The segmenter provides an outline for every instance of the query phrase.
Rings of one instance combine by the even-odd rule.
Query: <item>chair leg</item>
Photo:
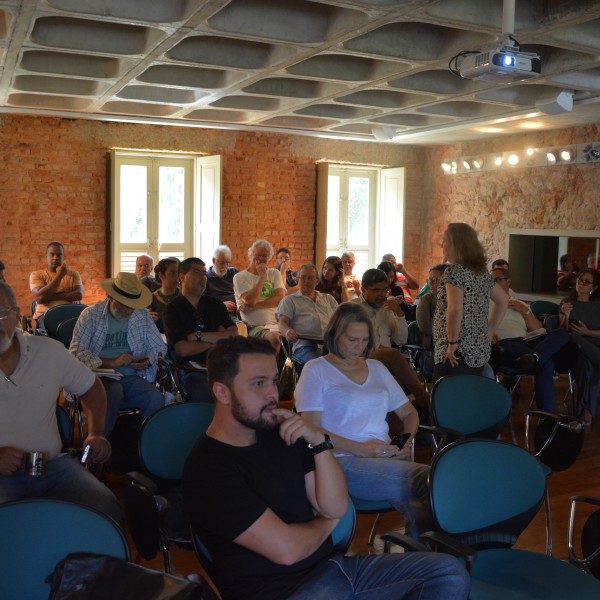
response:
[[[548,556],[552,556],[553,546],[552,532],[551,513],[549,493],[548,489],[546,486],[545,499],[546,527],[547,545],[546,553]]]
[[[368,546],[372,547],[376,536],[379,525],[383,517],[383,513],[378,513],[373,524],[368,540]]]
[[[163,557],[164,568],[166,573],[172,574],[172,567],[170,557],[170,552],[168,543],[161,534],[160,544],[161,550]]]

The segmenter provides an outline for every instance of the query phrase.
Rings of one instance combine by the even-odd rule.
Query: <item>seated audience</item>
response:
[[[152,302],[149,309],[151,316],[160,332],[164,334],[163,318],[164,308],[175,298],[179,295],[179,260],[175,258],[166,258],[159,261],[155,268],[156,280],[161,287],[152,293]]]
[[[101,285],[108,296],[105,300],[84,310],[76,323],[69,351],[90,368],[113,369],[120,374],[120,378],[100,377],[107,394],[107,407],[105,431],[107,435],[111,434],[120,409],[127,407],[140,408],[145,418],[164,405],[163,395],[153,384],[155,377],[159,352],[164,356],[167,349],[146,308],[151,302],[151,293],[133,273],[119,272],[116,277],[103,280]]]
[[[407,395],[412,395],[418,406],[423,407],[428,406],[428,399],[424,388],[408,361],[397,348],[393,348],[392,344],[400,346],[406,343],[408,332],[406,320],[401,308],[396,301],[387,296],[389,287],[386,274],[378,269],[368,269],[363,275],[362,279],[361,296],[351,302],[361,305],[366,311],[372,322],[375,339],[374,350],[370,357],[383,363],[387,368]]]
[[[436,600],[465,600],[468,594],[469,578],[459,561],[448,555],[432,553],[383,554],[364,557],[334,554],[331,533],[347,510],[347,489],[344,476],[332,453],[329,437],[293,412],[278,407],[278,371],[273,348],[258,339],[235,337],[218,343],[209,353],[208,366],[211,390],[215,398],[215,416],[205,435],[198,440],[185,465],[183,479],[186,513],[214,560],[216,583],[223,600],[317,600],[382,598]]]
[[[205,295],[219,300],[224,303],[227,310],[230,314],[235,315],[237,309],[235,299],[235,295],[233,285],[233,278],[238,271],[235,267],[231,266],[232,258],[232,253],[230,248],[225,245],[219,245],[214,251],[212,262],[212,266],[208,269]]]
[[[82,445],[90,445],[90,460],[101,464],[110,458],[111,447],[105,436],[104,425],[106,406],[106,399],[103,387],[92,371],[75,358],[58,342],[42,336],[24,336],[17,328],[20,321],[19,309],[13,290],[4,282],[0,282],[0,372],[2,379],[0,430],[0,503],[19,500],[43,498],[70,501],[94,508],[121,523],[122,519],[118,501],[109,489],[82,466],[76,458],[60,452],[62,444],[56,418],[56,401],[61,390],[77,395],[84,410],[88,433]],[[35,477],[25,474],[25,454],[35,451],[44,452],[45,474]]]
[[[383,261],[376,267],[386,273],[389,286],[389,297],[395,298],[402,310],[408,322],[416,320],[416,306],[412,304],[407,304],[405,300],[404,292],[397,279],[397,272],[394,264],[389,261]]]
[[[256,240],[248,251],[249,264],[246,270],[237,273],[233,279],[236,302],[243,321],[248,325],[248,334],[253,337],[258,337],[267,340],[278,352],[280,343],[275,313],[280,301],[285,295],[285,287],[279,270],[267,266],[273,254],[273,248],[267,240]]]
[[[508,272],[509,268],[509,263],[504,259],[499,258],[501,259],[497,259],[492,263],[490,271],[492,271],[496,269],[502,269]]]
[[[342,254],[341,258],[343,267],[344,279],[344,284],[348,293],[349,300],[352,300],[360,295],[360,279],[354,275],[353,271],[356,261],[354,253],[349,251],[347,251]]]
[[[381,261],[389,261],[395,266],[397,273],[397,278],[404,291],[405,298],[410,301],[412,301],[411,289],[419,289],[419,284],[417,280],[410,275],[402,263],[398,263],[394,255],[390,253],[383,255]]]
[[[180,376],[183,395],[188,401],[201,402],[213,402],[208,386],[205,368],[207,352],[219,339],[237,334],[237,327],[233,322],[223,302],[204,294],[207,278],[206,264],[200,259],[193,257],[184,260],[180,265],[181,294],[168,304],[163,315],[165,330],[169,347],[177,360],[178,367],[184,367]],[[203,369],[194,368],[189,361],[197,362]]]
[[[506,313],[494,333],[494,342],[492,348],[491,364],[498,370],[504,366],[534,375],[535,398],[538,411],[554,412],[554,368],[553,357],[570,341],[566,331],[560,328],[546,333],[542,324],[533,313],[529,305],[517,299],[510,299]],[[492,279],[508,294],[511,282],[510,271],[498,268],[491,271]],[[524,338],[527,334],[539,330],[543,334],[530,340]]]
[[[430,291],[422,296],[416,310],[416,319],[418,323],[419,331],[421,339],[421,345],[427,348],[433,348],[433,325],[435,312],[437,304],[437,295],[442,275],[448,265],[444,263],[435,266],[430,269],[427,281]]]
[[[349,300],[349,294],[344,282],[343,265],[341,259],[336,256],[328,256],[325,260],[322,266],[320,279],[316,289],[321,292],[332,295],[338,304]]]
[[[152,273],[154,266],[154,261],[153,257],[147,254],[139,255],[136,260],[135,275],[141,282],[144,285],[152,292],[153,292],[160,288],[160,283],[157,281]]]
[[[52,242],[47,246],[46,253],[47,268],[42,270],[34,271],[30,274],[29,283],[34,299],[37,303],[33,317],[38,327],[43,329],[43,316],[48,309],[57,305],[80,302],[83,297],[84,289],[80,275],[77,271],[69,269],[65,261],[63,245],[57,242]]]
[[[557,273],[557,290],[562,291],[574,289],[576,280],[579,274],[579,268],[570,255],[566,254],[560,257],[560,268]]]
[[[572,341],[576,343],[579,351],[576,366],[575,376],[578,390],[577,416],[581,419],[584,426],[589,427],[595,417],[598,393],[600,393],[600,277],[598,270],[586,268],[581,271],[576,280],[575,288],[561,304],[561,326],[570,332]]]
[[[282,299],[277,310],[277,315],[280,333],[292,346],[293,359],[302,364],[322,354],[324,332],[338,304],[330,294],[324,294],[316,290],[318,279],[317,267],[311,263],[301,266],[297,274],[300,290]]]
[[[388,431],[387,414],[394,411],[403,425],[403,430],[414,437],[419,424],[418,414],[396,381],[379,361],[366,358],[376,345],[372,322],[364,308],[353,301],[338,307],[325,334],[325,342],[330,353],[305,365],[295,390],[296,408],[311,425],[327,432],[331,437],[337,458],[347,478],[349,492],[352,496],[366,500],[387,501],[406,517],[406,532],[415,538],[432,527],[428,498],[428,466],[410,461],[411,451],[408,443],[401,449],[391,443]]]
[[[299,289],[297,278],[297,274],[292,271],[291,264],[291,260],[292,256],[290,250],[286,248],[279,248],[275,254],[276,260],[276,268],[280,271],[286,290],[286,294],[290,294],[295,292]]]

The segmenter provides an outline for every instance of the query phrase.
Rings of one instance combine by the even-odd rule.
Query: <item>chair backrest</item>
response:
[[[579,455],[583,444],[584,432],[581,422],[577,418],[567,415],[556,415],[548,413],[540,413],[536,411],[527,414],[526,427],[529,432],[530,422],[529,415],[538,415],[534,436],[534,442],[535,454],[541,462],[549,467],[554,471],[563,471],[571,467]]]
[[[58,324],[57,330],[56,339],[62,343],[68,349],[69,349],[73,335],[73,332],[78,319],[78,316],[67,319]]]
[[[64,304],[49,308],[44,315],[44,328],[48,336],[57,339],[57,332],[59,324],[68,319],[80,316],[80,313],[88,306],[83,304]]]
[[[139,435],[139,455],[143,466],[147,472],[156,477],[169,480],[178,480],[182,478],[184,463],[198,438],[205,432],[212,420],[214,413],[214,405],[206,403],[183,403],[167,405],[146,418],[141,427]]]
[[[32,500],[0,504],[0,562],[3,574],[0,578],[0,599],[39,600],[48,598],[50,590],[44,579],[54,571],[55,566],[70,553],[85,552],[107,555],[122,559],[129,560],[129,550],[123,533],[112,519],[92,509],[76,504],[51,500]]]
[[[420,332],[417,321],[413,321],[408,324],[408,332],[407,343],[410,345],[418,346],[422,345],[421,340]]]
[[[431,411],[434,425],[460,432],[467,437],[478,437],[495,438],[508,421],[512,407],[511,399],[507,390],[498,382],[486,377],[474,375],[458,375],[439,379],[432,390],[431,399]]]
[[[534,517],[544,499],[546,487],[546,478],[539,461],[522,448],[511,444],[495,440],[467,439],[448,445],[437,454],[432,462],[430,474],[430,500],[433,517],[439,529],[474,547],[510,547]]]
[[[540,320],[544,323],[546,318],[550,315],[558,315],[560,308],[559,304],[550,301],[542,300],[536,300],[530,303],[530,308],[533,314]]]
[[[56,407],[56,411],[57,423],[61,439],[62,449],[65,453],[71,446],[73,441],[73,425],[67,411],[61,406],[57,404]]]

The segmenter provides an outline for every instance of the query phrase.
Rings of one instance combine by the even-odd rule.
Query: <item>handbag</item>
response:
[[[144,567],[114,557],[89,553],[72,553],[57,565],[53,573],[45,579],[52,589],[48,600],[143,600],[201,600],[205,597],[203,593],[204,588],[201,584]]]

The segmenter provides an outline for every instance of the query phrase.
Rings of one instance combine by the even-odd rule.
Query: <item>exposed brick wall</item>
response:
[[[276,247],[284,245],[291,249],[297,265],[314,259],[316,163],[322,161],[344,164],[407,168],[407,214],[405,230],[410,241],[405,247],[405,262],[419,272],[421,225],[423,207],[423,164],[426,151],[403,146],[318,139],[305,136],[142,125],[23,116],[1,115],[0,120],[0,156],[2,167],[0,174],[0,206],[3,216],[0,232],[0,259],[7,264],[7,279],[13,286],[22,307],[26,309],[32,303],[27,281],[29,272],[43,266],[46,243],[56,240],[65,244],[67,263],[81,273],[85,286],[84,302],[90,304],[104,297],[99,283],[106,275],[106,153],[110,148],[203,154],[219,154],[223,156],[222,211],[223,219],[222,242],[232,247],[235,266],[246,267],[246,250],[255,239],[265,237]]]

